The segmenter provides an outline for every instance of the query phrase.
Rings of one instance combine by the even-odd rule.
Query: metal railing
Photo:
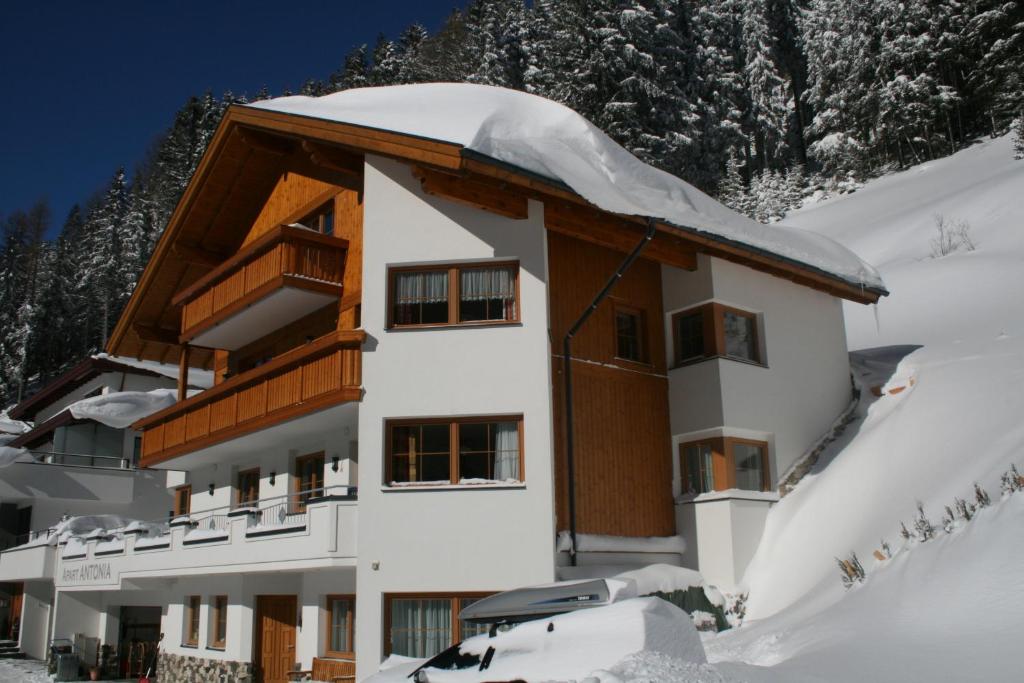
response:
[[[37,450],[28,450],[41,464],[65,465],[70,466],[89,467],[103,469],[115,469],[124,470],[135,469],[131,460],[124,457]]]

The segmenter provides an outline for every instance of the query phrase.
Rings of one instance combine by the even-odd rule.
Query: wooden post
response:
[[[191,347],[188,345],[182,345],[179,360],[179,371],[177,401],[183,401],[187,396],[189,364],[189,360]]]

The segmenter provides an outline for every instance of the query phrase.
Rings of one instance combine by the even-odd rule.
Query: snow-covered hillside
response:
[[[999,477],[1013,463],[1024,465],[1024,203],[1024,162],[1014,161],[1009,137],[981,143],[954,156],[874,181],[858,192],[803,209],[786,221],[833,236],[877,265],[893,294],[874,310],[853,305],[847,308],[848,335],[856,372],[866,387],[883,382],[886,393],[878,399],[866,392],[855,421],[800,484],[771,511],[763,541],[743,580],[749,592],[748,621],[741,629],[709,640],[709,657],[720,662],[741,661],[828,680],[1013,680],[1011,632],[1024,612],[1024,557],[1019,539],[1024,523],[1024,494],[998,503],[950,537],[939,529],[938,538],[881,563],[872,556],[884,538],[895,550],[904,542],[899,533],[901,520],[911,525],[918,501],[935,524],[956,496],[971,499],[975,481],[999,500]],[[938,214],[948,221],[967,221],[976,249],[930,258]],[[846,557],[854,550],[867,568],[867,582],[848,592],[842,587],[835,557]]]

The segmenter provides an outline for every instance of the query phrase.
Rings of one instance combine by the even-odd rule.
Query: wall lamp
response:
[[[210,483],[208,487],[208,492],[210,496],[214,495],[215,488],[215,484],[214,483]]]
[[[340,460],[339,456],[332,456],[332,471],[336,473],[337,471],[338,473],[339,465],[339,460]]]
[[[270,474],[270,478],[269,480],[270,486],[274,486],[275,484],[276,475],[276,471],[272,471]]]

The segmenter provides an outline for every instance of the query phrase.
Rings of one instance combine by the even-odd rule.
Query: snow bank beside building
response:
[[[676,225],[725,238],[818,268],[857,285],[875,288],[885,287],[877,271],[845,247],[823,235],[775,224],[767,227],[729,209],[682,180],[642,162],[580,115],[557,102],[525,93],[485,85],[434,83],[348,90],[316,98],[304,96],[283,97],[252,103],[249,107],[386,130],[461,145],[467,149],[564,184],[596,206],[615,213],[654,217]]]

